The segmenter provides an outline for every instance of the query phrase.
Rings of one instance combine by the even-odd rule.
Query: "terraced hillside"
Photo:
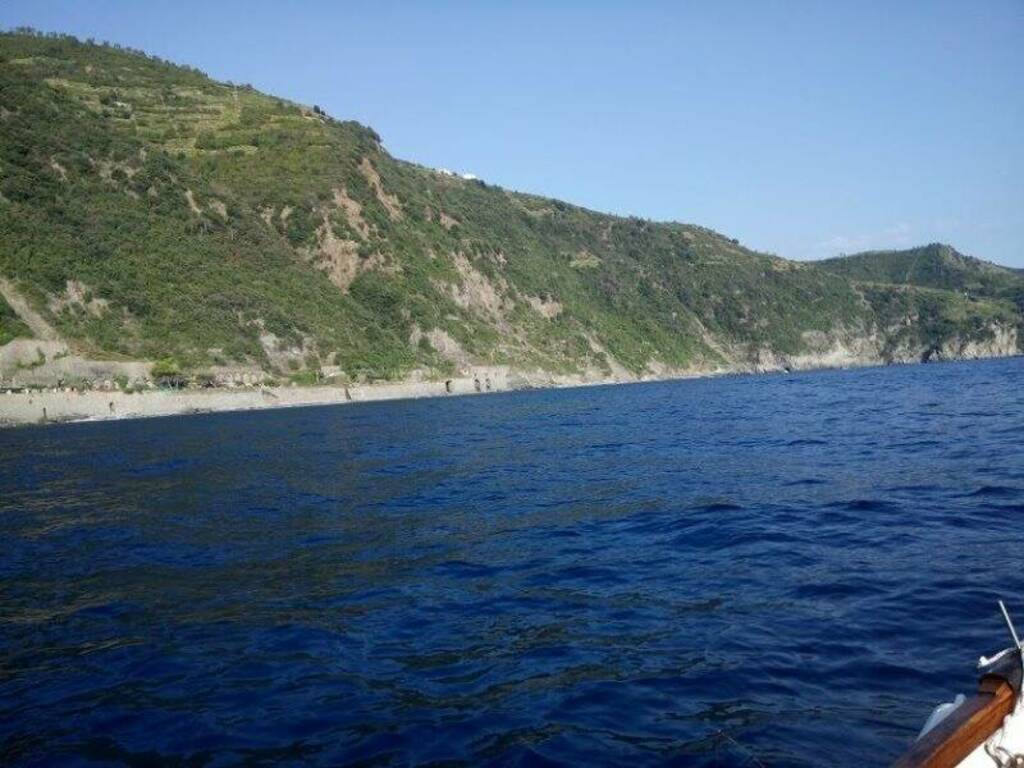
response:
[[[300,380],[334,376],[349,380],[443,375],[479,364],[567,374],[637,376],[699,370],[771,367],[974,354],[1001,354],[1017,349],[1021,316],[1011,297],[995,291],[981,295],[879,282],[831,264],[821,268],[751,251],[730,238],[699,226],[610,216],[391,158],[372,129],[243,86],[216,82],[201,73],[132,52],[61,37],[0,34],[0,276],[8,285],[8,301],[0,304],[0,345],[34,333],[9,300],[23,300],[80,359],[160,361],[165,370],[247,369]]]
[[[822,268],[857,281],[909,285],[953,291],[977,297],[1010,300],[1024,310],[1024,271],[1001,266],[965,255],[948,245],[934,243],[926,246],[903,250],[873,251],[818,262]]]

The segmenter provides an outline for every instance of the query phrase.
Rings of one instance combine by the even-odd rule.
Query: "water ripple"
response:
[[[1024,594],[1020,560],[1024,503],[1024,360],[667,383],[28,429],[0,432],[0,762],[7,764],[235,764],[732,765],[813,766],[890,762],[912,739],[933,704],[973,687],[972,660],[1005,644],[994,601]]]

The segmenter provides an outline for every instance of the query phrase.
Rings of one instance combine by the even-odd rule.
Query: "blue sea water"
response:
[[[974,661],[1008,644],[995,603],[1001,597],[1024,618],[1024,358],[1000,361],[720,379],[19,429],[0,432],[0,760],[15,765],[672,765],[861,766],[888,763],[910,742],[935,703],[974,687]]]

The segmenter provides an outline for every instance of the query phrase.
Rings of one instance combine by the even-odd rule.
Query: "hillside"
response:
[[[860,261],[802,264],[749,250],[736,241],[700,226],[610,216],[391,158],[372,129],[243,86],[215,82],[198,71],[116,48],[30,34],[2,34],[0,46],[0,289],[0,345],[21,345],[8,356],[8,375],[25,380],[86,369],[100,375],[124,361],[160,361],[161,371],[250,371],[302,381],[331,377],[348,380],[442,377],[478,364],[573,375],[633,377],[686,371],[733,370],[1006,353],[1018,350],[1021,316],[1011,294],[994,289],[965,296],[961,285],[909,280],[900,272],[857,271]],[[56,357],[111,362],[107,368],[53,367]],[[49,336],[48,347],[13,340]]]
[[[858,281],[912,285],[954,291],[977,297],[1004,299],[1017,302],[1019,307],[1024,308],[1024,275],[1022,271],[996,265],[961,253],[947,244],[932,244],[921,247],[896,251],[872,251],[817,262],[822,268]]]
[[[30,330],[19,317],[1,295],[0,298],[0,347],[15,339],[21,337],[32,337]]]

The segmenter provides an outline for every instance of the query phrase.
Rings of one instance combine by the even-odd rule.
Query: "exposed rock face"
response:
[[[0,384],[11,386],[55,386],[65,382],[100,382],[113,379],[125,379],[136,384],[149,381],[149,363],[138,361],[93,360],[76,354],[60,336],[55,328],[33,307],[11,282],[0,278],[0,294],[37,338],[15,339],[0,347]],[[58,312],[72,304],[94,316],[101,315],[108,305],[103,299],[91,298],[86,302],[87,289],[80,283],[69,281],[63,295],[50,298],[49,309]]]
[[[473,266],[467,257],[460,253],[452,255],[454,264],[461,278],[461,284],[449,284],[446,291],[459,307],[472,310],[495,320],[500,320],[505,312],[511,310],[515,303],[507,297],[508,287],[502,280],[496,284]]]
[[[0,375],[11,372],[37,364],[42,359],[49,360],[64,356],[69,353],[67,345],[63,341],[40,339],[16,339],[0,348]]]
[[[454,363],[459,370],[465,369],[471,366],[471,357],[456,340],[444,330],[435,328],[425,332],[415,326],[410,337],[410,344],[416,347],[424,338],[441,357]]]
[[[401,220],[403,216],[401,204],[397,197],[387,193],[384,189],[379,173],[368,158],[364,157],[359,166],[359,170],[371,187],[378,200],[384,207],[392,220]]]
[[[356,241],[339,238],[334,233],[329,220],[325,217],[323,223],[317,230],[318,248],[310,254],[311,261],[326,273],[331,281],[342,291],[347,291],[349,286],[358,274],[362,261],[359,257],[359,245]]]
[[[75,307],[96,317],[100,317],[110,304],[104,299],[94,296],[90,288],[79,281],[67,280],[64,293],[51,297],[48,306],[49,310],[56,315],[70,307]]]
[[[49,340],[17,339],[0,348],[0,381],[9,386],[55,386],[62,383],[87,381],[95,384],[103,381],[123,378],[134,384],[146,383],[150,378],[150,364],[145,362],[130,362],[88,359],[71,353],[67,345],[63,341]]]
[[[336,207],[343,212],[349,226],[365,240],[370,234],[370,230],[369,226],[362,216],[362,208],[361,204],[349,196],[348,192],[343,188],[338,188],[333,190],[333,201]]]
[[[259,337],[260,343],[267,357],[275,367],[281,370],[297,370],[303,367],[306,357],[313,354],[314,350],[306,346],[306,340],[301,344],[288,343],[274,334],[264,330]]]
[[[894,345],[887,339],[874,333],[862,335],[845,334],[834,337],[823,335],[813,340],[812,351],[795,355],[782,355],[759,350],[754,352],[749,366],[740,365],[738,369],[759,372],[854,367],[900,363],[964,360],[1015,356],[1021,354],[1019,346],[1019,331],[1015,327],[993,324],[982,334],[985,338],[965,339],[958,336],[948,340],[938,347],[905,342]]]
[[[998,326],[990,326],[991,338],[980,340],[967,340],[957,339],[951,340],[942,345],[936,353],[927,359],[942,360],[978,359],[987,358],[1013,356],[1019,354],[1019,333],[1018,328]]]
[[[525,298],[534,310],[547,319],[552,319],[558,316],[563,311],[563,307],[561,303],[549,298],[542,298],[531,296],[526,296]]]

